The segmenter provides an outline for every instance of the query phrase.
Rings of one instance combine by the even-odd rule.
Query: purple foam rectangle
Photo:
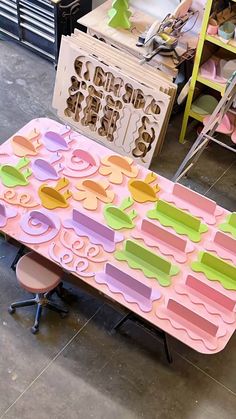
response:
[[[73,209],[72,217],[75,222],[81,224],[85,226],[99,235],[103,236],[103,237],[112,242],[115,240],[115,232],[111,229],[93,219],[85,214],[82,213],[75,209]]]
[[[107,263],[106,266],[105,273],[110,276],[114,278],[119,282],[124,285],[130,288],[134,291],[146,298],[149,299],[151,298],[152,289],[148,286],[144,284],[117,268],[109,263]]]

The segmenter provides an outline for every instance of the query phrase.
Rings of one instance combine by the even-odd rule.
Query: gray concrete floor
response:
[[[0,418],[39,419],[85,419],[89,418],[104,419],[131,419],[135,418],[156,419],[235,419],[236,405],[236,336],[234,335],[224,351],[216,355],[206,356],[197,353],[175,340],[171,339],[174,361],[172,366],[167,365],[163,352],[162,343],[129,322],[123,328],[121,333],[111,336],[109,331],[121,314],[98,297],[68,284],[68,301],[70,305],[70,316],[62,321],[55,313],[48,313],[43,319],[40,335],[34,336],[29,332],[33,319],[32,308],[19,310],[15,316],[10,316],[6,310],[10,302],[25,297],[25,293],[18,286],[10,265],[16,253],[16,247],[1,240],[0,245],[0,310],[1,314],[0,329]],[[51,64],[11,42],[0,42],[0,143],[4,141],[32,118],[44,116],[56,118],[51,103],[55,73]],[[225,152],[214,146],[207,150],[185,183],[192,188],[213,198],[230,210],[235,210],[235,159],[230,152]],[[181,146],[178,142],[179,117],[171,121],[162,155],[153,165],[154,170],[171,178],[190,145]]]

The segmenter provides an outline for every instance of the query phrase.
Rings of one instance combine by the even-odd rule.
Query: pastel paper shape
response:
[[[189,211],[193,215],[202,219],[207,223],[212,225],[216,223],[216,217],[217,217],[223,214],[223,209],[217,206],[216,202],[206,197],[201,195],[182,185],[177,183],[175,183],[171,194],[163,194],[162,199],[169,202],[174,203],[177,207]]]
[[[236,240],[228,235],[223,233],[224,232],[217,231],[214,235],[213,239],[205,244],[205,249],[208,250],[215,252],[219,257],[223,259],[230,260],[236,265]]]
[[[219,225],[219,229],[224,232],[232,234],[234,238],[235,237],[236,239],[236,212],[230,213],[227,217],[225,222]]]
[[[1,194],[1,199],[12,205],[15,205],[27,208],[33,208],[39,205],[39,203],[35,201],[34,197],[31,194],[27,193],[17,193],[15,190],[11,189],[6,189],[8,190],[4,190],[2,196]]]
[[[18,213],[16,209],[6,206],[7,205],[3,202],[0,202],[0,228],[5,227],[7,223],[8,219],[13,218],[18,214],[16,213]]]
[[[59,154],[57,154],[49,159],[51,160],[49,161],[41,158],[35,159],[33,163],[32,162],[32,167],[33,173],[36,178],[41,181],[54,180],[58,180],[59,178],[59,173],[62,169],[63,171],[63,166],[59,163],[60,164],[56,167],[52,165],[62,158]]]
[[[95,220],[91,217],[73,208],[72,214],[72,218],[67,220],[62,221],[65,228],[69,228],[73,229],[78,236],[88,237],[93,244],[102,245],[105,251],[110,252],[114,252],[117,243],[123,241],[124,237],[122,234],[115,232],[106,226]]]
[[[127,302],[132,303],[136,303],[143,312],[150,312],[152,309],[153,301],[157,300],[161,298],[161,293],[157,290],[156,290],[140,281],[134,277],[129,275],[110,263],[106,263],[105,272],[100,272],[95,275],[95,281],[100,284],[106,284],[110,290],[114,293],[121,293]]]
[[[138,175],[139,168],[133,164],[133,159],[126,157],[117,155],[105,156],[101,161],[103,165],[99,169],[99,173],[105,176],[109,176],[109,182],[116,184],[122,184],[124,177],[134,178]]]
[[[163,258],[152,252],[148,249],[131,240],[126,240],[124,245],[124,249],[115,252],[115,258],[120,261],[126,261],[131,268],[135,269],[139,269],[149,278],[153,278],[157,280],[159,284],[165,287],[171,285],[171,276],[174,276],[178,274],[180,270],[177,266],[173,265],[167,260]]]
[[[109,187],[109,183],[105,181],[96,181],[89,179],[84,179],[77,184],[76,187],[80,192],[74,193],[73,198],[78,201],[83,201],[83,207],[88,210],[96,210],[98,206],[99,201],[105,203],[109,203],[113,201],[115,194],[113,191],[107,190]]]
[[[204,273],[207,278],[212,281],[216,281],[220,282],[222,286],[226,289],[231,290],[236,290],[236,266],[230,264],[208,252],[199,252],[197,261],[192,262],[191,266],[192,270],[196,272],[200,272]]]
[[[180,263],[185,263],[187,260],[189,254],[195,250],[195,246],[185,238],[180,237],[173,233],[150,221],[144,218],[138,225],[135,230],[131,232],[132,237],[138,239],[142,239],[147,246],[153,247],[157,247],[161,253],[167,256],[169,255],[173,256],[176,261]]]
[[[29,184],[28,177],[31,176],[32,172],[28,167],[24,172],[19,171],[25,167],[29,164],[30,160],[24,157],[22,157],[15,166],[9,164],[5,164],[1,166],[0,167],[0,177],[4,186],[8,187],[25,186]]]
[[[146,176],[145,180],[131,179],[128,183],[128,188],[131,194],[132,198],[136,201],[140,203],[150,202],[154,202],[158,200],[157,193],[160,189],[157,184],[153,186],[149,185],[158,178],[157,177],[154,173],[150,173]]]
[[[97,172],[100,163],[99,158],[95,155],[90,153],[85,150],[81,149],[75,149],[77,150],[73,150],[72,155],[70,159],[67,164],[67,166],[64,170],[64,175],[67,176],[75,178],[87,177]]]
[[[69,181],[65,178],[61,178],[57,183],[55,187],[48,186],[47,184],[44,184],[39,188],[38,193],[41,200],[43,206],[48,209],[53,210],[51,209],[62,208],[67,208],[69,205],[68,200],[72,195],[72,193],[67,189],[68,190],[64,193],[59,192],[65,188],[69,186]]]
[[[21,135],[17,135],[13,136],[11,142],[14,154],[19,157],[32,156],[34,156],[38,154],[38,149],[41,145],[39,141],[38,140],[39,134],[35,132],[33,138],[27,138]],[[32,142],[35,138],[36,142]]]
[[[216,324],[201,316],[188,307],[183,305],[177,301],[169,298],[166,308],[159,308],[156,312],[156,314],[159,318],[164,320],[168,320],[175,329],[179,330],[183,330],[187,333],[190,338],[194,340],[198,340],[202,341],[205,347],[209,350],[216,350],[218,345],[218,338],[224,336],[226,332],[225,327],[218,324]]]
[[[204,224],[197,218],[162,200],[159,200],[156,204],[155,210],[149,210],[147,213],[147,217],[149,218],[158,220],[160,223],[166,227],[171,227],[178,233],[182,235],[187,235],[191,241],[195,242],[199,242],[201,239],[201,234],[202,234],[208,231],[208,227]]]
[[[175,287],[176,292],[181,295],[187,295],[192,302],[197,305],[203,305],[210,314],[215,314],[220,315],[224,322],[229,323],[229,324],[235,322],[236,317],[235,310],[236,305],[236,301],[225,295],[204,282],[195,277],[189,274],[186,279],[185,284],[176,284]]]
[[[28,244],[39,244],[47,242],[53,239],[58,233],[61,227],[60,218],[55,214],[43,209],[38,210],[33,210],[23,215],[20,222],[20,226],[24,233],[21,235],[20,240],[21,241]]]
[[[109,227],[110,227],[115,230],[117,230],[125,228],[130,229],[135,227],[135,223],[134,225],[133,220],[138,215],[136,211],[134,210],[133,210],[129,212],[125,212],[126,209],[133,205],[134,201],[133,202],[132,198],[129,197],[124,199],[119,207],[109,204],[104,207],[104,217]]]
[[[70,141],[73,141],[70,139],[66,140],[62,135],[52,131],[48,131],[43,135],[42,139],[42,143],[43,142],[46,149],[52,152],[60,151],[65,151],[69,150],[69,145]]]

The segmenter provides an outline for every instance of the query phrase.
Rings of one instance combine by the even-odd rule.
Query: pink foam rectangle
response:
[[[149,234],[155,239],[159,240],[169,245],[170,246],[175,248],[183,252],[185,251],[187,243],[186,239],[179,237],[178,236],[159,226],[149,221],[150,220],[143,219],[142,221],[141,228],[143,231]]]
[[[190,204],[195,206],[202,210],[211,214],[214,214],[216,209],[216,203],[208,198],[197,193],[187,188],[180,184],[176,183],[174,186],[173,190],[173,194],[182,200],[186,201]]]
[[[198,292],[202,294],[211,300],[220,305],[226,309],[230,311],[233,311],[236,303],[235,301],[209,286],[191,275],[188,275],[187,279],[186,280],[186,286],[187,286]]]
[[[186,321],[191,323],[196,327],[200,328],[201,329],[215,338],[218,330],[218,326],[212,323],[194,312],[176,301],[170,298],[167,305],[167,309],[171,311],[177,315],[181,317]]]

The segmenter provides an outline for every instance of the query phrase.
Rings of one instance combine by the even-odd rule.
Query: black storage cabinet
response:
[[[58,58],[61,35],[70,35],[76,27],[83,30],[84,28],[77,24],[77,20],[92,9],[92,0],[64,0],[59,1],[41,0],[0,0],[0,34],[12,38],[39,54],[56,63]]]

